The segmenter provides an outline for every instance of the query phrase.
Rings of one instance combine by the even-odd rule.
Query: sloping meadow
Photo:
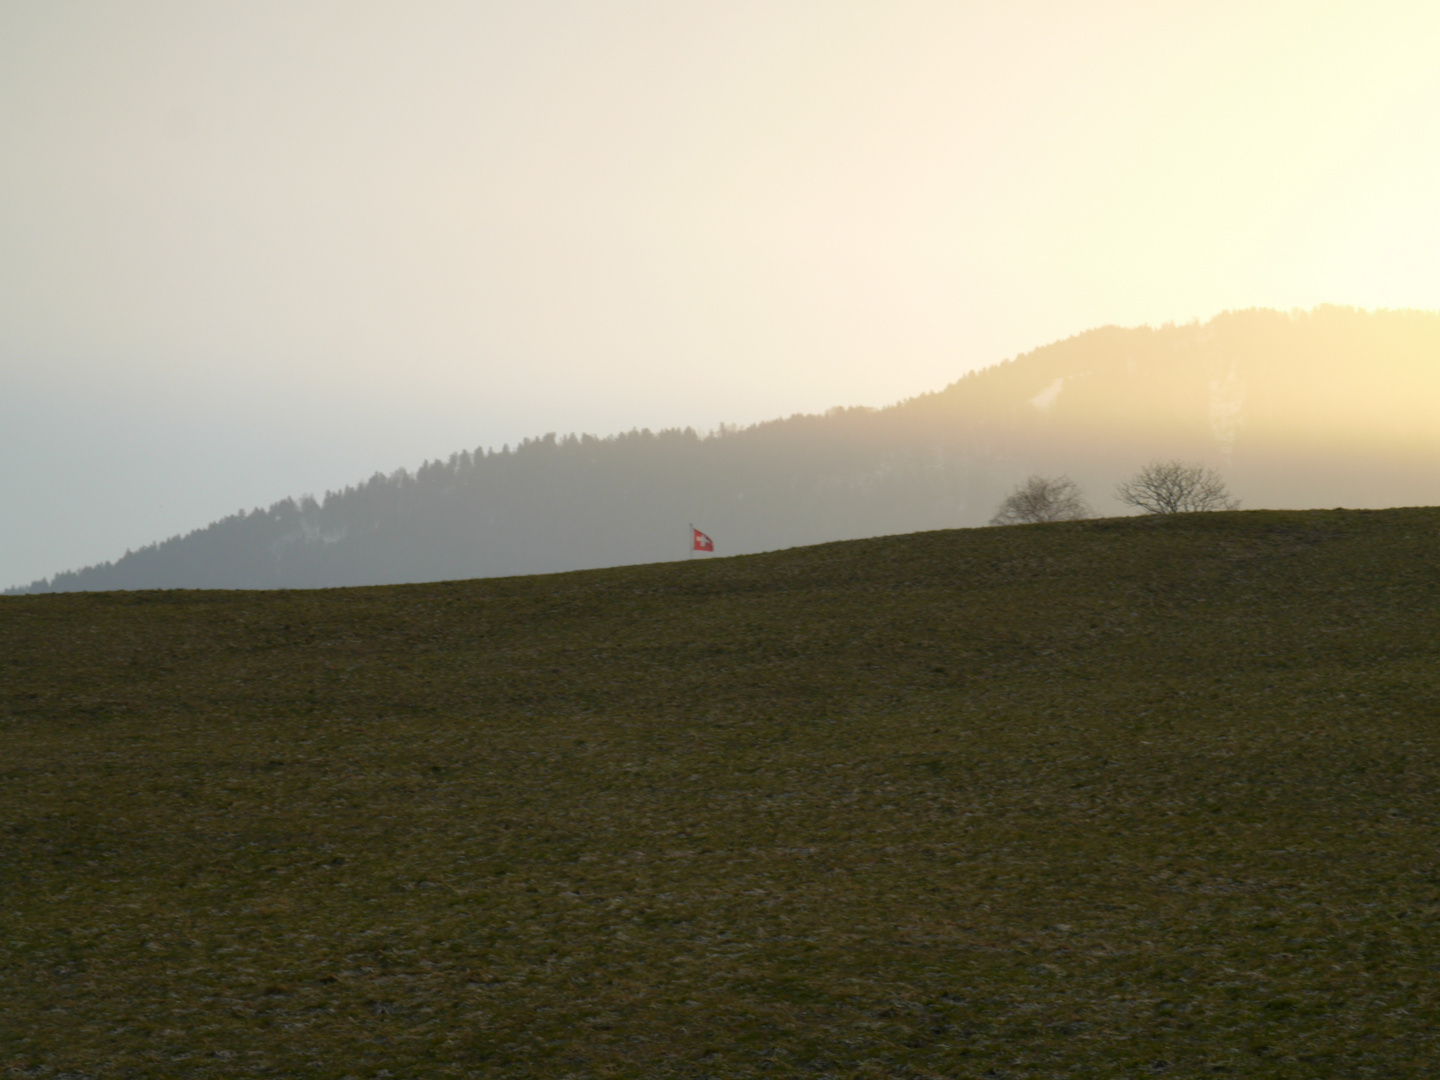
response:
[[[546,576],[332,591],[64,594],[0,600],[0,1070],[16,1076],[312,1077],[1413,1076],[1433,1071],[1440,905],[1439,736],[1440,510],[1252,512],[925,533],[733,558]]]

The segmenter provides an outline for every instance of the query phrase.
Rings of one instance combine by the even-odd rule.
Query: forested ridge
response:
[[[115,561],[61,574],[9,592],[196,587],[311,587],[395,583],[570,570],[686,557],[689,521],[715,536],[719,554],[736,554],[848,538],[985,524],[1008,489],[1031,473],[1067,474],[1082,486],[1101,515],[1122,512],[1110,496],[1115,484],[1149,459],[1178,457],[1217,467],[1246,506],[1290,507],[1414,505],[1440,503],[1440,313],[1323,307],[1310,312],[1243,311],[1224,314],[1202,325],[1095,329],[964,377],[944,389],[885,408],[841,408],[702,435],[692,430],[636,431],[607,437],[546,435],[509,448],[467,451],[316,497],[291,498],[125,554]]]

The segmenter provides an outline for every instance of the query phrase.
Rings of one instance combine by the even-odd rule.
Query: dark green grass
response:
[[[0,601],[0,1075],[96,1077],[358,1076],[997,1077],[1411,1077],[1434,1074],[1440,937],[1440,677],[1440,510],[1244,513],[920,534],[741,558],[543,577],[322,592],[66,594]]]

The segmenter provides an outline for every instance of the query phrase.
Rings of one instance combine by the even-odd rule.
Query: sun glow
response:
[[[677,5],[625,2],[586,11],[542,1],[529,4],[122,6],[76,15],[55,5],[8,4],[0,18],[0,373],[15,411],[0,426],[0,453],[38,470],[0,482],[18,520],[54,522],[54,534],[3,537],[12,575],[48,570],[58,543],[77,562],[252,504],[483,442],[494,446],[544,432],[747,422],[842,404],[879,405],[945,385],[960,373],[1095,326],[1182,323],[1230,309],[1348,303],[1370,308],[1440,306],[1440,8],[1430,4],[840,3]],[[77,481],[70,460],[114,462],[115,474]],[[68,516],[106,499],[105,528]],[[1052,406],[1059,414],[1079,389],[1067,382]]]

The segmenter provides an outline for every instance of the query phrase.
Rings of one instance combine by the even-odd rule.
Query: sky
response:
[[[248,507],[333,488],[449,453],[545,434],[745,423],[840,405],[881,405],[945,386],[966,372],[1099,325],[1184,322],[1241,307],[1440,307],[1440,6],[1430,3],[1026,2],[502,2],[55,3],[8,0],[0,19],[0,588],[102,560]]]

